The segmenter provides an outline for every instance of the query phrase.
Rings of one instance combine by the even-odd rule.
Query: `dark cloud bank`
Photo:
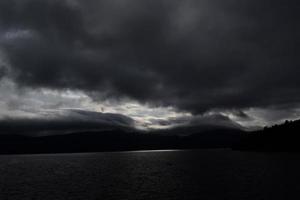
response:
[[[61,114],[53,113],[51,117],[29,118],[6,118],[0,120],[0,134],[12,134],[33,135],[42,136],[56,134],[61,134],[81,132],[87,131],[91,132],[96,131],[125,130],[127,131],[134,130],[134,122],[131,118],[118,114],[107,113],[103,114],[102,113],[79,110],[66,110],[58,112]]]
[[[227,0],[178,1],[171,0],[155,1],[133,0],[100,1],[26,0],[22,1],[4,0],[0,2],[0,31],[1,35],[0,46],[7,63],[0,72],[0,77],[7,76],[14,80],[20,87],[63,89],[79,89],[89,94],[96,99],[104,96],[112,98],[127,97],[155,105],[168,105],[197,114],[216,109],[240,110],[253,107],[263,108],[284,105],[288,107],[296,107],[300,99],[299,32],[299,2],[295,0],[286,1],[282,0]]]

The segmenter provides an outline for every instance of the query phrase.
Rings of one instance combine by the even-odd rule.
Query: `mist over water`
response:
[[[297,199],[300,189],[300,185],[298,180],[300,163],[299,154],[292,154],[278,153],[274,154],[231,151],[232,150],[223,150],[143,151],[121,152],[111,152],[79,154],[20,155],[0,156],[0,199],[12,200],[41,199],[71,200],[82,199],[88,200],[107,199],[151,199],[155,200],[192,199],[236,199],[240,200],[255,199]]]

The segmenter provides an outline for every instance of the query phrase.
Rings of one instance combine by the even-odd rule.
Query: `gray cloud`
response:
[[[23,117],[15,118],[17,117],[9,118],[9,117],[0,119],[0,134],[15,134],[34,135],[61,134],[65,134],[70,132],[83,131],[97,131],[99,132],[107,130],[113,130],[117,129],[130,130],[134,128],[134,121],[129,117],[118,114],[108,113],[103,113],[87,111],[79,110],[61,110],[57,111],[45,111],[38,113],[38,116],[34,117]]]
[[[172,130],[173,129],[179,127],[196,127],[195,131],[200,132],[206,130],[214,129],[218,128],[225,129],[225,128],[232,129],[239,129],[241,130],[245,128],[225,115],[216,113],[212,113],[210,114],[191,116],[178,117],[171,119],[173,118],[166,120],[158,120],[153,123],[158,124],[163,127],[166,127]]]
[[[42,1],[34,0],[16,1],[8,0],[0,2],[0,46],[7,59],[10,70],[9,77],[22,87],[60,89],[80,89],[96,99],[105,96],[114,99],[128,97],[144,103],[167,106],[168,105],[197,114],[214,109],[228,109],[241,110],[253,107],[265,108],[284,105],[296,106],[300,99],[299,90],[300,89],[298,48],[299,44],[299,2],[294,0],[289,1],[277,0],[255,1],[236,0],[224,1],[220,0],[156,1],[131,0],[127,1],[57,1]]]

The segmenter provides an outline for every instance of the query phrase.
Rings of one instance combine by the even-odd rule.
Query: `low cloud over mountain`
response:
[[[93,131],[97,132],[113,130],[130,130],[134,128],[134,122],[131,118],[118,114],[106,113],[102,113],[79,110],[62,110],[54,112],[41,112],[37,117],[33,118],[5,118],[0,120],[0,134],[13,134],[34,135],[38,136],[49,135],[62,134],[87,131]]]

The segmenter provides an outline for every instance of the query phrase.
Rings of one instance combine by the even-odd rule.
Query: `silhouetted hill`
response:
[[[241,143],[234,147],[236,149],[242,150],[265,151],[300,151],[300,136],[299,138],[300,131],[300,119],[295,121],[287,121],[280,125],[275,125],[271,127],[266,127],[262,130],[251,132],[245,135],[242,139]]]
[[[35,137],[18,135],[0,135],[0,153],[5,154],[30,153],[48,153],[71,152],[86,152],[109,151],[136,150],[168,149],[180,149],[203,148],[229,148],[234,144],[240,141],[242,131],[233,129],[218,129],[202,132],[200,133],[194,132],[190,135],[181,135],[166,133],[169,131],[153,132],[142,132],[130,130],[115,130],[96,132],[80,132],[61,135]]]

